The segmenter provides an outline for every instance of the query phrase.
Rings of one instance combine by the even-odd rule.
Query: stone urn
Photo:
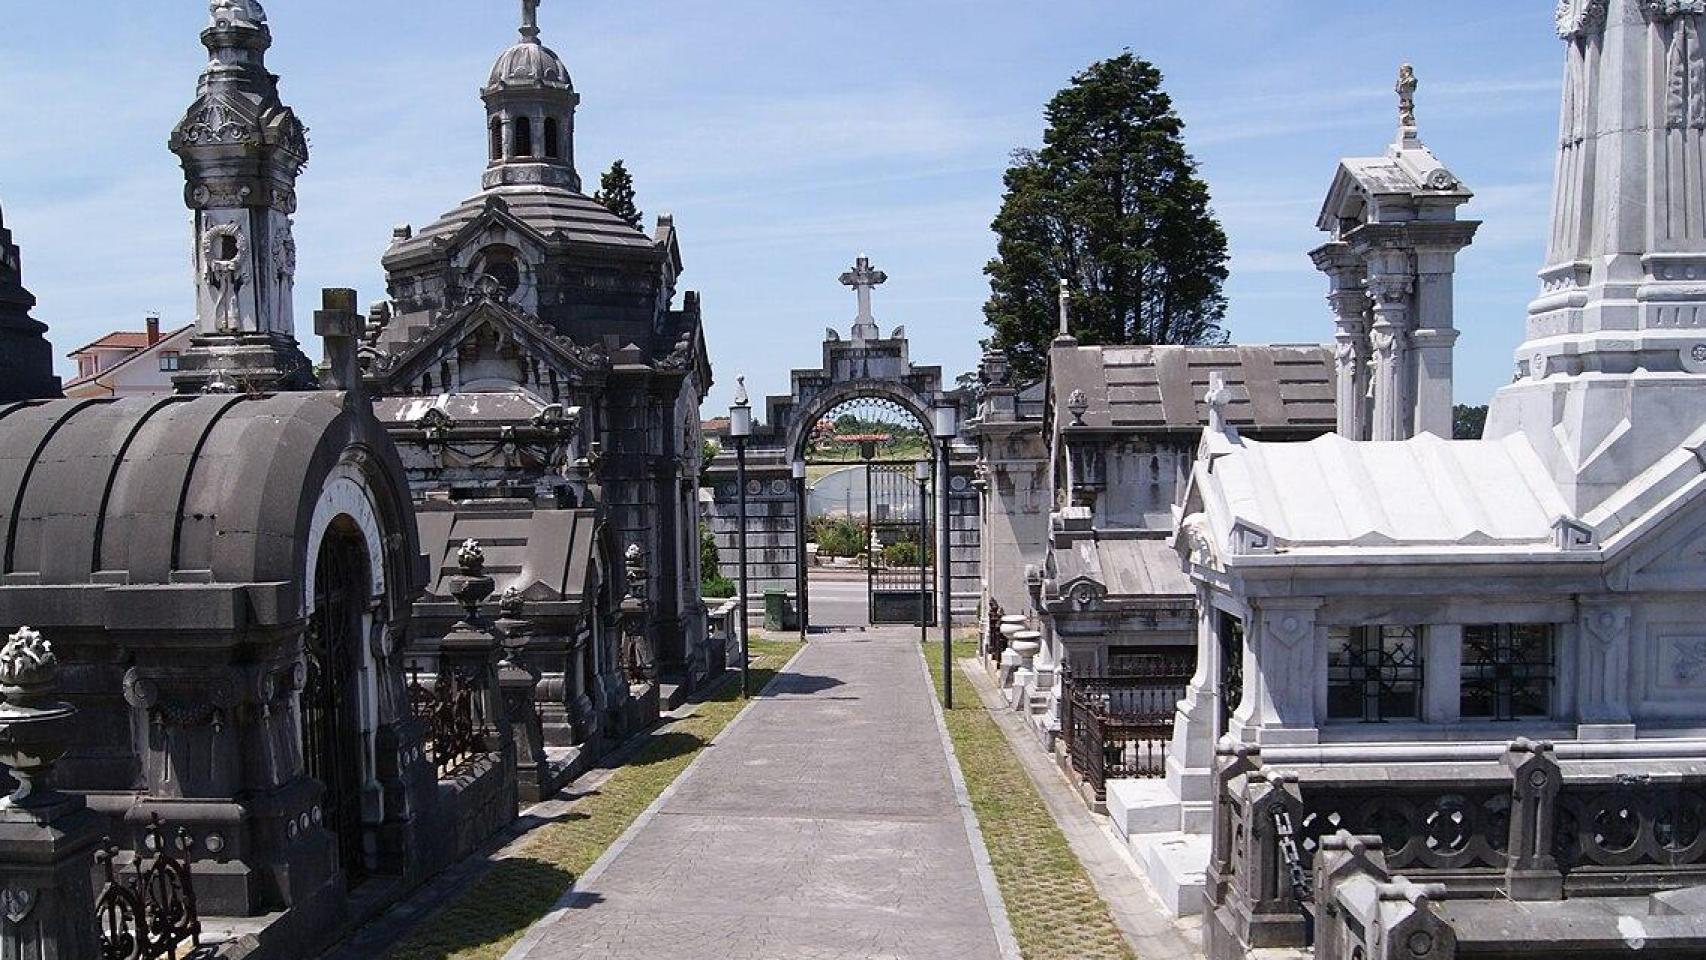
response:
[[[1000,671],[1003,683],[1009,682],[1021,661],[1013,649],[1012,644],[1016,634],[1027,629],[1027,620],[1023,614],[1012,614],[1001,617],[999,631],[1004,641],[1004,647],[1000,660]]]
[[[49,641],[26,626],[10,637],[0,652],[0,714],[0,762],[10,769],[18,784],[13,794],[0,801],[0,810],[45,811],[60,804],[65,798],[49,786],[53,766],[66,754],[68,735],[76,709],[56,697],[60,665]]]
[[[1016,703],[1022,703],[1036,683],[1034,660],[1041,649],[1041,634],[1034,630],[1025,629],[1017,631],[1013,636],[1009,648],[1019,660],[1019,665],[1013,676],[1012,689],[1017,697]]]

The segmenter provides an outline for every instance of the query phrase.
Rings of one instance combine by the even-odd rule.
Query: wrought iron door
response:
[[[1245,647],[1243,622],[1237,618],[1222,611],[1220,615],[1219,641],[1220,645],[1220,669],[1219,673],[1220,729],[1216,737],[1229,731],[1232,716],[1241,704],[1243,695],[1244,664],[1243,659]]]
[[[867,549],[868,599],[872,624],[916,624],[934,622],[935,546],[931,537],[929,484],[921,494],[913,462],[869,462],[866,467],[867,518],[869,527]]]
[[[363,612],[368,599],[365,550],[358,540],[329,533],[320,553],[315,580],[315,605],[307,637],[308,680],[302,695],[302,740],[306,773],[325,786],[321,806],[325,825],[337,838],[339,862],[351,887],[365,877],[360,792],[363,770],[357,663]]]

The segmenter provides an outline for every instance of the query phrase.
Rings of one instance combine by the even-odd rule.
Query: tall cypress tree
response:
[[[1058,282],[1065,278],[1073,291],[1073,334],[1083,343],[1192,344],[1225,342],[1223,283],[1227,276],[1227,239],[1209,208],[1209,192],[1183,142],[1183,124],[1162,88],[1162,75],[1153,65],[1127,52],[1081,71],[1048,105],[1043,149],[1017,151],[1005,176],[1006,194],[993,228],[998,235],[998,255],[986,268],[993,292],[984,310],[994,344],[1007,352],[1015,372],[1026,379],[1040,378],[1057,324]]]
[[[613,213],[638,229],[644,216],[636,205],[636,195],[633,180],[623,161],[619,158],[601,177],[599,190],[593,197]]]

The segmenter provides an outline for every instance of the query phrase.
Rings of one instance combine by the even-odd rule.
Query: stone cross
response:
[[[868,257],[862,254],[857,259],[853,269],[840,276],[841,284],[854,288],[858,297],[858,311],[853,330],[854,340],[873,339],[879,336],[872,310],[872,295],[876,286],[886,283],[888,277],[883,271],[874,269]]]
[[[1068,280],[1062,278],[1059,282],[1059,327],[1058,338],[1066,339],[1071,337],[1070,324],[1070,313],[1071,293]]]
[[[523,14],[523,23],[521,29],[522,35],[528,39],[535,39],[539,36],[538,17],[538,10],[541,0],[522,0]]]

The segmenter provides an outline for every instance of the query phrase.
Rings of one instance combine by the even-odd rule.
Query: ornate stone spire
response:
[[[1548,263],[1541,273],[1542,294],[1530,305],[1526,341],[1517,351],[1517,381],[1500,391],[1489,414],[1488,436],[1523,432],[1534,443],[1579,517],[1699,429],[1706,404],[1706,203],[1696,175],[1706,161],[1706,0],[1561,0],[1553,26],[1564,44],[1566,62]]]
[[[537,11],[541,0],[523,0],[519,41],[498,57],[482,95],[488,112],[489,166],[484,178],[485,187],[544,184],[581,191],[581,181],[575,168],[574,139],[575,112],[580,102],[563,59],[541,43]]]
[[[221,369],[245,389],[267,391],[311,386],[313,377],[295,338],[292,301],[297,257],[291,217],[296,208],[296,180],[310,156],[304,125],[278,95],[277,78],[266,69],[265,54],[273,42],[265,11],[258,0],[211,0],[209,24],[200,36],[211,58],[198,83],[197,97],[171,135],[169,147],[180,159],[186,178],[185,201],[192,211],[194,230],[193,263],[197,297],[197,332],[182,357],[175,382],[180,392],[201,392]]]
[[[60,380],[53,375],[52,347],[44,337],[47,327],[29,317],[36,300],[22,285],[21,254],[4,222],[3,211],[0,211],[0,403],[60,396]]]

